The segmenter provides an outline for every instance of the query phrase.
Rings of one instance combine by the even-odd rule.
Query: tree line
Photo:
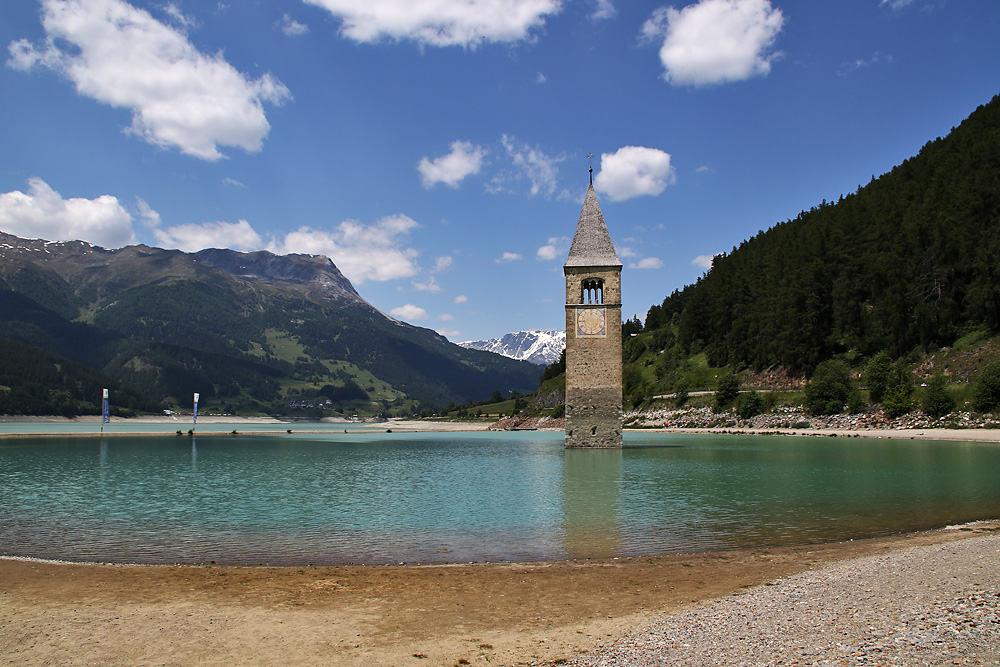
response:
[[[947,137],[928,142],[917,155],[835,203],[824,203],[757,235],[715,258],[709,271],[693,284],[674,292],[648,311],[644,330],[674,329],[684,354],[706,353],[711,365],[763,369],[780,365],[812,374],[820,362],[851,350],[867,357],[883,351],[894,358],[947,345],[970,330],[1000,331],[1000,169],[1000,95],[979,108]]]

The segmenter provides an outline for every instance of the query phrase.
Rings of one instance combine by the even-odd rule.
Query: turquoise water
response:
[[[829,541],[1000,517],[1000,446],[994,444],[900,440],[629,433],[622,451],[564,451],[562,433],[392,433],[260,435],[0,438],[0,550],[1,554],[77,560],[158,563],[188,562],[303,564],[501,561],[601,558]]]

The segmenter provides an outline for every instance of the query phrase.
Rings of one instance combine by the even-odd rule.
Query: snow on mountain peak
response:
[[[505,334],[500,338],[486,340],[461,342],[457,344],[461,347],[492,352],[518,360],[524,360],[540,365],[549,365],[557,361],[565,345],[565,332],[556,330],[529,330]]]

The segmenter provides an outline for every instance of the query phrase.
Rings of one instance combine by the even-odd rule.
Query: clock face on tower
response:
[[[606,334],[606,315],[605,308],[577,308],[577,337],[604,337]]]

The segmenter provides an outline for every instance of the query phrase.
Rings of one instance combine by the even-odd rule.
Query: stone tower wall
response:
[[[620,267],[566,267],[566,441],[566,448],[620,448],[622,444],[622,357],[621,334],[621,288]],[[606,309],[606,328],[603,336],[577,336],[577,307]],[[582,286],[584,280],[594,278],[604,281],[602,304],[584,304]]]

